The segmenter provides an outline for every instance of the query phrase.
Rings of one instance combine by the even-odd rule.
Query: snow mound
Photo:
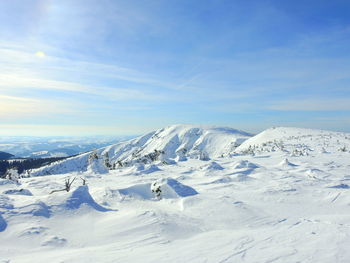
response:
[[[96,153],[100,162],[94,164],[94,167],[89,167],[89,157],[92,153],[85,153],[32,171],[31,175],[36,176],[74,172],[84,172],[88,170],[92,172],[102,173],[106,172],[106,163],[108,163],[109,168],[113,169],[133,166],[135,164],[157,164],[161,165],[172,164],[176,164],[175,160],[180,161],[184,161],[189,158],[194,159],[208,160],[213,158],[225,156],[230,156],[241,143],[252,136],[251,134],[231,128],[224,128],[209,126],[179,125],[173,125],[147,134],[143,136],[130,140],[96,150]]]
[[[32,193],[27,189],[11,189],[3,192],[4,194],[15,195],[21,195],[32,196]]]
[[[326,178],[329,177],[329,174],[322,170],[318,169],[308,169],[305,171],[305,175],[310,178],[318,180],[321,180]]]
[[[166,198],[170,198],[185,197],[195,195],[199,193],[196,190],[189,186],[182,184],[176,180],[171,178],[166,178],[168,179],[162,179],[152,184],[152,189],[157,186],[161,188],[162,192],[162,197]]]
[[[48,228],[40,226],[34,226],[36,227],[31,227],[26,229],[19,234],[20,237],[25,236],[35,236],[40,235],[45,233]]]
[[[201,169],[208,170],[222,170],[224,169],[221,165],[214,161],[213,162],[209,162],[211,163],[205,165],[201,167]]]
[[[171,178],[159,180],[151,184],[150,183],[144,184],[135,185],[127,188],[117,190],[121,197],[125,197],[139,199],[149,200],[153,199],[157,199],[156,189],[160,189],[161,193],[161,198],[169,199],[190,196],[198,194],[196,190],[189,186],[182,184],[176,180]]]
[[[0,185],[16,184],[19,184],[15,182],[16,181],[5,179],[0,179]]]
[[[12,209],[14,208],[13,204],[12,204],[10,199],[8,197],[1,195],[0,196],[0,208],[3,209]]]
[[[153,164],[150,165],[143,170],[143,173],[148,174],[159,171],[161,171],[161,170],[157,165]]]
[[[349,185],[345,184],[342,183],[342,184],[337,185],[333,186],[328,187],[330,188],[345,189],[349,189],[350,187]]]
[[[184,156],[180,156],[178,155],[175,159],[176,162],[181,162],[189,160]]]
[[[60,238],[56,236],[53,237],[42,243],[42,246],[47,246],[60,247],[64,246],[67,242],[68,241],[64,238]]]
[[[289,161],[287,158],[285,159],[279,163],[279,166],[286,167],[296,167],[297,165],[290,162]]]
[[[154,172],[161,171],[161,170],[158,166],[154,164],[146,165],[137,163],[130,167],[126,168],[126,170],[128,173],[137,175],[144,174],[149,174]]]
[[[217,179],[211,182],[205,184],[221,184],[228,183],[232,182],[232,178],[227,176],[223,177],[219,178],[221,179]]]
[[[127,171],[127,173],[132,174],[137,174],[137,175],[141,173],[146,169],[144,164],[138,164],[140,163],[136,164],[135,164],[129,167],[125,168],[125,171]]]
[[[233,165],[233,168],[236,169],[242,169],[246,168],[253,169],[258,168],[258,165],[255,164],[246,160],[242,160],[238,162]]]
[[[87,170],[87,172],[91,173],[104,174],[109,172],[108,168],[104,165],[103,160],[99,159],[93,161],[88,165]]]
[[[3,218],[0,212],[0,232],[2,232],[7,228],[7,224],[5,220]]]
[[[126,197],[134,199],[150,199],[154,198],[154,196],[151,190],[151,184],[140,184],[122,189],[117,190],[118,194],[119,192],[120,197],[124,199]]]
[[[39,201],[39,202],[22,207],[19,208],[20,214],[27,214],[35,216],[44,217],[48,218],[51,216],[51,212],[49,207],[43,202]]]
[[[88,186],[84,185],[83,185],[74,190],[70,197],[65,201],[64,207],[68,209],[78,209],[83,205],[90,207],[98,211],[102,212],[111,211],[111,210],[105,208],[96,203],[95,201],[90,194]]]

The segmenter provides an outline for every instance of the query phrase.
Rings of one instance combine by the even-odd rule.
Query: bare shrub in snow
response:
[[[70,178],[66,179],[65,182],[65,188],[57,190],[54,190],[49,193],[51,194],[56,192],[65,191],[69,192],[71,188],[72,183],[74,182],[76,178],[74,176],[73,180],[70,180]]]
[[[86,179],[81,177],[81,178],[83,185],[86,185]]]
[[[344,146],[340,148],[339,147],[338,151],[345,152],[347,151],[346,147]]]

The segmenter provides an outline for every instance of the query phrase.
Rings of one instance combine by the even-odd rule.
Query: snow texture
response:
[[[84,185],[83,185],[74,190],[70,197],[67,199],[64,205],[66,209],[78,209],[83,205],[85,205],[94,209],[98,211],[103,212],[109,211],[109,209],[107,209],[96,203],[90,194],[88,186]]]
[[[165,128],[138,138],[97,150],[100,165],[105,163],[104,155],[107,151],[112,164],[120,161],[121,166],[103,173],[89,165],[89,153],[39,169],[29,178],[21,178],[18,185],[8,180],[0,180],[0,262],[150,262],[231,262],[266,263],[270,262],[337,263],[350,262],[350,210],[350,170],[349,159],[350,134],[297,128],[279,128],[269,129],[251,138],[248,134],[227,128],[214,128],[176,125]],[[53,190],[62,189],[66,179],[76,177],[69,192],[61,191],[50,194]],[[24,189],[32,195],[18,194]],[[234,144],[238,141],[243,144],[237,148]],[[167,166],[166,161],[173,161]]]
[[[32,196],[32,194],[29,190],[25,189],[10,189],[12,190],[8,190],[3,192],[4,194],[15,195],[23,195]]]

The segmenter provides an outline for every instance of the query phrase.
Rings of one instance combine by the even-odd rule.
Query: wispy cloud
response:
[[[2,62],[0,65],[0,88],[22,89],[22,88],[29,89],[57,90],[90,94],[104,97],[111,100],[123,100],[128,99],[152,101],[161,99],[165,100],[168,98],[161,94],[166,90],[175,91],[186,91],[188,87],[179,86],[176,83],[165,81],[160,78],[125,67],[109,64],[75,59],[71,59],[53,56],[48,53],[44,56],[38,57],[34,47],[30,48],[32,53],[22,47],[10,48],[8,42],[4,47],[0,48],[0,54]]]
[[[59,74],[59,71],[80,73],[93,75],[110,76],[117,79],[126,80],[137,83],[153,83],[156,81],[150,78],[145,74],[129,68],[110,64],[96,62],[92,62],[85,60],[78,56],[74,58],[68,58],[63,56],[70,56],[70,54],[47,45],[43,47],[35,43],[29,43],[25,46],[20,46],[15,43],[7,42],[9,43],[0,43],[1,69],[6,71],[22,69],[22,70],[26,69],[33,73],[37,71],[44,73],[55,73]],[[44,51],[36,50],[41,47]],[[43,56],[38,56],[38,54],[46,54]]]
[[[127,89],[111,87],[91,86],[79,84],[79,83],[63,81],[52,80],[43,78],[34,78],[28,77],[18,74],[0,74],[0,89],[2,92],[25,89],[25,90],[32,89],[47,90],[45,91],[54,90],[65,91],[78,93],[82,93],[99,96],[111,100],[122,100],[126,99],[145,100],[156,100],[161,98],[158,94],[150,94],[144,91],[135,89]]]
[[[273,110],[284,111],[350,111],[350,99],[348,98],[309,98],[304,98],[302,99],[293,99],[277,101],[271,103],[271,105],[267,106],[267,109]]]
[[[72,136],[107,135],[107,134],[112,135],[138,135],[153,130],[153,127],[145,125],[141,128],[140,126],[136,125],[101,125],[97,126],[93,125],[71,125],[49,124],[32,125],[22,124],[0,124],[0,135],[6,135],[19,136],[35,134],[37,136]]]
[[[21,119],[34,116],[41,117],[49,116],[53,114],[72,114],[78,110],[77,105],[73,105],[65,101],[54,100],[46,99],[41,100],[32,98],[24,97],[11,96],[1,95],[0,100],[1,107],[0,108],[0,117],[2,121],[7,120],[15,120],[16,118]]]
[[[301,11],[298,6],[279,1],[209,1],[204,5],[199,1],[161,1],[81,0],[41,1],[1,1],[0,6],[1,17],[0,30],[2,37],[0,42],[0,119],[2,123],[16,116],[11,123],[35,123],[86,124],[87,129],[97,126],[115,125],[129,127],[131,122],[137,123],[139,127],[151,123],[155,126],[173,121],[178,122],[232,123],[243,124],[245,117],[261,124],[298,120],[307,115],[315,118],[327,111],[331,116],[349,110],[350,93],[349,18],[341,12],[330,13],[325,3],[313,8],[306,3],[307,13]],[[65,117],[54,118],[61,114]],[[320,18],[315,22],[316,15]]]
[[[36,102],[39,100],[24,97],[8,96],[4,95],[0,95],[0,100],[4,101],[8,101],[25,102]]]

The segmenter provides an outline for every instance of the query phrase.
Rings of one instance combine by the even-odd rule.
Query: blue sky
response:
[[[223,125],[254,132],[273,126],[293,126],[328,129],[350,132],[350,1],[297,1],[175,0],[140,0],[136,1],[100,0],[13,0],[0,2],[0,135],[54,135],[139,134],[171,124],[184,123]]]

